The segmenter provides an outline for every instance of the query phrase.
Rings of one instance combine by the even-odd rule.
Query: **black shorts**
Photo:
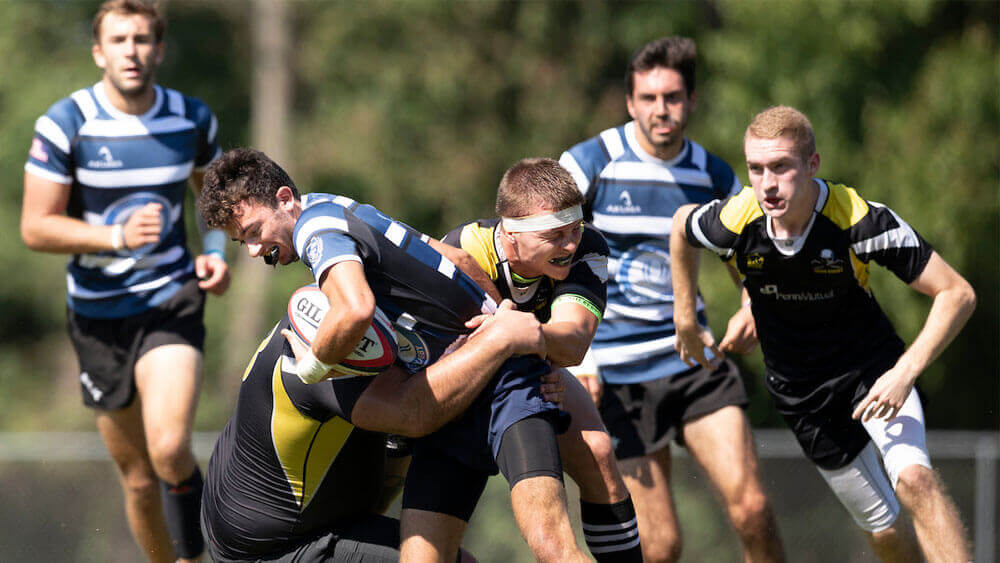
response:
[[[857,369],[819,381],[797,381],[767,368],[765,374],[765,384],[774,401],[775,406],[795,435],[805,455],[818,466],[828,470],[837,469],[850,463],[868,443],[870,438],[860,421],[851,418],[854,409],[867,394],[875,380],[893,366],[900,355],[893,353],[868,362]]]
[[[485,488],[490,472],[475,469],[426,443],[417,442],[406,477],[402,501],[402,508],[447,514],[468,522]]]
[[[209,553],[217,563],[233,563],[251,561],[263,563],[313,563],[326,562],[349,563],[394,563],[398,561],[400,540],[398,520],[380,515],[371,514],[363,517],[346,526],[340,527],[330,532],[299,543],[283,553],[269,555],[261,558],[241,560],[227,558],[220,555],[210,541],[206,542]]]
[[[114,319],[99,319],[80,316],[68,308],[67,317],[69,334],[77,355],[80,367],[80,378],[83,401],[86,406],[103,410],[115,410],[127,407],[133,402],[136,391],[134,372],[136,362],[147,352],[159,346],[171,344],[187,344],[201,351],[204,345],[205,329],[203,321],[205,294],[198,286],[197,278],[187,282],[169,299],[159,306],[133,316]]]
[[[621,460],[648,455],[667,447],[671,439],[683,446],[683,437],[680,429],[684,423],[731,405],[746,407],[748,401],[743,383],[735,364],[726,359],[715,371],[709,371],[699,366],[672,376],[642,382],[623,384],[605,383],[599,411],[615,446],[616,457]]]

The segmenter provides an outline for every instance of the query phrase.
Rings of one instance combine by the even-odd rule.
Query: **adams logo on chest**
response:
[[[606,209],[608,212],[626,214],[638,214],[642,212],[642,208],[638,205],[634,205],[630,193],[626,190],[624,190],[619,193],[618,203],[609,204]]]

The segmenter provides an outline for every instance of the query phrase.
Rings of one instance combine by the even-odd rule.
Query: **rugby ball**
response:
[[[375,375],[387,368],[394,362],[397,356],[397,344],[392,322],[377,306],[372,323],[351,354],[332,369],[340,375],[363,376]],[[288,314],[292,330],[308,344],[310,344],[322,319],[330,309],[329,301],[315,283],[295,290],[288,304]]]

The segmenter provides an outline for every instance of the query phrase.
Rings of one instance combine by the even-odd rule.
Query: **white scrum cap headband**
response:
[[[508,217],[502,217],[502,224],[505,232],[520,232],[539,231],[563,227],[582,220],[583,216],[581,205],[575,205],[553,213],[540,214],[516,218]]]

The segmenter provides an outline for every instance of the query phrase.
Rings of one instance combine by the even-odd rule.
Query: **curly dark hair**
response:
[[[645,45],[635,52],[627,68],[625,78],[626,94],[631,98],[634,87],[634,77],[635,73],[648,71],[658,67],[662,67],[674,70],[681,74],[686,90],[689,95],[695,91],[696,49],[695,43],[691,38],[676,36],[672,36],[655,40]]]
[[[240,202],[249,201],[277,207],[276,194],[280,187],[288,186],[298,199],[299,193],[292,180],[282,168],[262,152],[251,148],[238,148],[227,151],[211,164],[205,175],[202,189],[197,201],[198,211],[208,227],[215,229],[226,229],[234,219],[234,211]]]

